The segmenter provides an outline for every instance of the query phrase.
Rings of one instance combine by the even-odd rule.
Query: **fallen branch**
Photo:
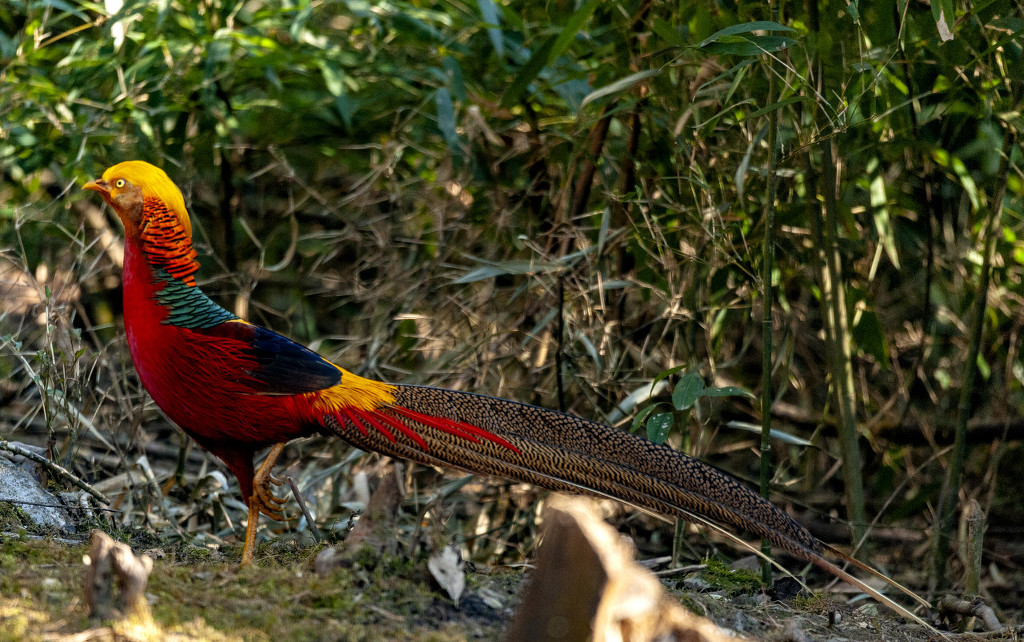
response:
[[[1002,631],[1003,627],[992,609],[985,604],[979,596],[970,601],[950,595],[946,595],[938,601],[937,608],[940,616],[946,616],[950,614],[961,616],[976,617],[980,619],[987,630],[993,632]]]
[[[68,480],[74,485],[92,496],[98,501],[105,505],[110,505],[110,501],[101,493],[76,475],[62,467],[52,462],[46,458],[20,446],[5,440],[0,440],[0,449],[22,456],[41,465],[51,472]]]

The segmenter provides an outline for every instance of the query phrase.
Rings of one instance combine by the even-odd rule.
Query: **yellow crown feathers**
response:
[[[143,161],[126,161],[108,168],[101,177],[108,183],[112,183],[117,179],[122,178],[139,187],[142,191],[143,197],[154,197],[159,199],[171,210],[177,214],[189,239],[191,239],[192,233],[190,220],[181,191],[162,169]]]

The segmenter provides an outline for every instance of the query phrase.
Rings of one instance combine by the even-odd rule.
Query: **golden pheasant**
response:
[[[797,557],[864,586],[821,556],[826,547],[790,516],[726,474],[670,448],[617,429],[568,414],[483,395],[428,387],[383,383],[359,377],[277,333],[242,320],[207,297],[196,283],[197,253],[193,246],[190,220],[182,194],[163,171],[141,160],[117,164],[83,187],[98,192],[122,220],[126,238],[123,272],[125,325],[130,352],[141,381],[159,407],[200,445],[223,460],[238,480],[249,510],[242,564],[252,563],[258,514],[280,519],[280,502],[269,490],[271,467],[287,441],[319,433],[337,436],[360,448],[408,460],[522,481],[555,491],[586,492],[610,497],[667,515],[701,518],[756,533]],[[253,454],[269,445],[272,449],[260,469],[254,473]]]

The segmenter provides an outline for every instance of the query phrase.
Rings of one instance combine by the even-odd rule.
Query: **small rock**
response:
[[[685,588],[694,591],[704,591],[710,588],[710,584],[702,577],[698,575],[694,575],[683,579],[682,583]]]
[[[437,582],[449,595],[455,604],[458,605],[459,599],[465,587],[465,563],[458,548],[454,545],[450,544],[439,551],[435,551],[428,560],[428,569]]]
[[[9,504],[19,509],[32,521],[33,525],[43,528],[57,529],[67,533],[75,532],[74,524],[64,509],[60,508],[61,501],[43,488],[29,472],[5,458],[0,457],[0,504]]]

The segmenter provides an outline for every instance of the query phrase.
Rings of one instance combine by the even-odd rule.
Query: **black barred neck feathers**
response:
[[[187,286],[196,286],[194,275],[199,269],[198,256],[189,234],[185,229],[178,215],[157,197],[145,197],[143,203],[143,214],[140,232],[141,245],[149,263],[154,269],[166,271],[171,277],[179,279]]]

